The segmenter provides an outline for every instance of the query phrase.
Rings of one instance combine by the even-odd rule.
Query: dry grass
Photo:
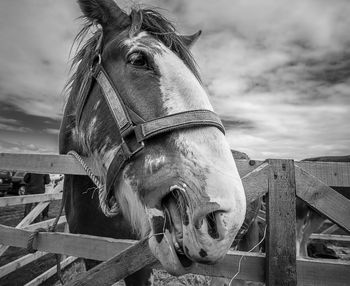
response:
[[[154,286],[163,286],[167,285],[172,286],[185,286],[196,285],[205,286],[210,285],[211,278],[207,276],[197,275],[191,274],[187,274],[179,277],[175,277],[170,275],[165,271],[161,270],[154,270]]]
[[[162,270],[153,270],[154,272],[154,279],[153,286],[208,286],[210,285],[211,277],[207,276],[188,274],[178,277],[173,276],[167,273],[166,271]],[[113,285],[114,286],[125,286],[125,283],[122,281],[120,281]]]

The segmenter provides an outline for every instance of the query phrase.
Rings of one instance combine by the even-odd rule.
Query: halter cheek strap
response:
[[[120,136],[121,140],[114,158],[108,168],[105,188],[104,201],[100,201],[101,204],[106,204],[108,210],[108,198],[111,190],[125,164],[144,148],[147,141],[162,134],[177,130],[198,127],[210,126],[218,128],[225,135],[225,130],[219,117],[212,111],[203,109],[186,111],[172,114],[137,124],[133,122],[129,113],[131,113],[123,101],[118,90],[110,79],[108,75],[99,61],[93,72],[91,72],[88,78],[81,88],[80,100],[78,103],[76,118],[76,123],[79,127],[83,110],[86,103],[92,87],[95,82],[99,84],[110,111],[113,117],[117,127],[115,130]],[[113,212],[103,211],[108,216],[113,216]]]

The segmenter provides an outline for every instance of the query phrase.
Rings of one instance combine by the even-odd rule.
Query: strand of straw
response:
[[[245,256],[247,255],[242,255],[240,258],[238,266],[238,269],[236,273],[231,279],[229,283],[229,286],[231,286],[231,284],[236,277],[237,277],[240,272],[241,268],[241,263],[244,256]],[[262,239],[253,247],[246,253],[248,253],[255,249],[255,248],[261,244],[264,239],[265,239],[267,226],[265,226],[264,234]]]

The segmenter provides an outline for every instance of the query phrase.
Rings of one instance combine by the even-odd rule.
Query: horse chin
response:
[[[166,229],[163,236],[161,241],[157,240],[157,234],[153,234],[149,240],[149,246],[153,254],[160,262],[166,271],[172,275],[179,276],[188,273],[193,264],[193,263],[185,254],[181,253],[179,247],[175,247],[173,240],[173,236],[168,229]]]

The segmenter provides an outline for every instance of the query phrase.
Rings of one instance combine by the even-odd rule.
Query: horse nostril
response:
[[[207,229],[208,233],[213,239],[217,239],[220,240],[224,238],[227,230],[223,222],[223,217],[225,212],[220,210],[220,211],[211,212],[205,216],[205,221],[207,225]]]
[[[206,219],[208,227],[208,233],[211,237],[215,239],[219,239],[220,237],[219,232],[218,234],[217,222],[216,215],[217,217],[217,212],[213,212],[207,215],[206,214]]]
[[[226,233],[226,228],[224,225],[223,218],[225,211],[219,210],[217,210],[198,217],[197,218],[194,224],[196,229],[203,233],[204,235],[204,233],[208,234],[211,238],[221,240],[219,239],[225,238],[224,237]]]

